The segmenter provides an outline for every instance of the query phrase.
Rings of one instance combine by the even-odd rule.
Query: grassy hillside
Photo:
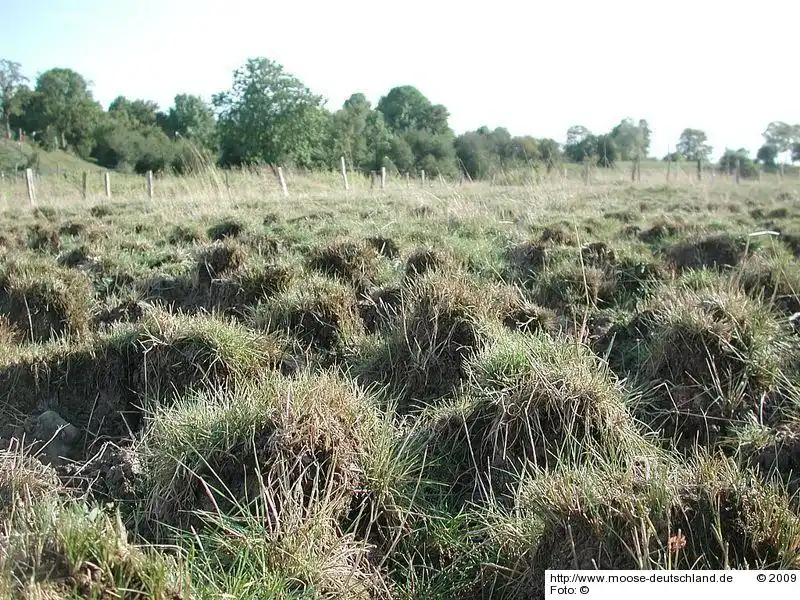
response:
[[[41,172],[53,172],[58,169],[77,172],[99,170],[98,166],[93,163],[84,160],[71,153],[60,150],[49,152],[26,142],[22,143],[4,139],[0,141],[0,172],[13,172],[17,170],[36,165]]]
[[[0,598],[144,597],[159,598],[542,598],[545,568],[800,568],[800,342],[792,315],[800,309],[800,185],[795,181],[670,183],[655,168],[640,185],[607,172],[587,186],[579,175],[462,185],[393,180],[386,191],[370,189],[368,180],[354,177],[345,193],[336,174],[288,175],[290,196],[286,199],[269,171],[207,172],[192,179],[158,178],[153,202],[144,197],[141,177],[130,179],[113,198],[82,201],[73,188],[41,180],[39,206],[27,207],[22,190],[8,186],[0,229]]]

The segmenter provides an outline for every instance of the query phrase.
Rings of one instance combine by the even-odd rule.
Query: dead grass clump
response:
[[[390,286],[374,289],[363,295],[358,304],[359,314],[368,333],[375,333],[388,327],[396,317],[402,306],[402,288],[395,286]]]
[[[409,255],[406,261],[405,274],[407,278],[411,278],[424,275],[429,272],[453,266],[455,262],[453,257],[446,251],[441,249],[425,248],[418,248]]]
[[[147,481],[146,513],[148,520],[185,526],[198,521],[193,511],[225,512],[234,516],[244,514],[262,504],[270,509],[261,514],[269,530],[280,528],[283,514],[299,509],[308,517],[322,506],[333,516],[344,514],[362,481],[357,459],[366,443],[370,410],[364,397],[349,385],[331,374],[290,379],[277,375],[264,380],[259,386],[248,386],[228,395],[221,392],[183,402],[158,414],[139,448]]]
[[[244,225],[239,221],[233,218],[227,218],[222,221],[208,228],[207,233],[208,237],[213,241],[221,241],[227,238],[234,238],[239,236],[244,230]]]
[[[58,230],[49,225],[36,224],[28,229],[28,240],[27,244],[29,249],[40,252],[58,252],[61,246],[61,237]]]
[[[50,467],[44,464],[37,459],[19,451],[19,448],[0,447],[0,523],[6,523],[12,513],[28,514],[33,504],[47,499],[52,500],[56,499],[61,488],[60,482],[56,472]],[[2,554],[0,554],[0,564],[2,564]]]
[[[400,250],[398,244],[390,238],[379,236],[374,237],[368,237],[366,240],[367,245],[373,248],[382,256],[389,259],[394,259],[400,256]]]
[[[378,271],[378,254],[376,249],[370,245],[352,242],[339,242],[314,250],[308,260],[309,268],[329,276],[339,278],[344,281],[363,286],[375,281]]]
[[[85,274],[56,266],[43,260],[32,259],[0,265],[0,313],[25,334],[26,340],[40,342],[64,335],[80,335],[88,330],[94,300],[91,282]]]
[[[748,249],[753,250],[754,244],[749,244],[745,237],[724,233],[705,236],[692,236],[669,247],[665,250],[667,259],[679,269],[700,268],[716,268],[736,266],[743,260]]]
[[[654,423],[655,427],[686,441],[710,441],[726,431],[731,424],[743,419],[758,406],[757,398],[774,390],[779,383],[781,370],[791,354],[786,335],[773,316],[766,308],[739,292],[708,289],[676,291],[665,289],[655,295],[649,307],[652,322],[642,346],[640,377],[651,382],[654,393],[644,406],[644,411]],[[766,406],[768,412],[775,407]]]
[[[6,316],[0,315],[0,347],[5,346],[13,346],[22,343],[25,337],[24,332],[17,326],[9,320]]]
[[[207,289],[211,284],[213,280],[218,279],[235,271],[243,265],[246,257],[244,250],[237,244],[230,242],[216,242],[210,246],[203,249],[198,256],[195,278],[196,285],[201,288]]]
[[[478,400],[478,408],[468,424],[474,447],[481,457],[480,464],[494,468],[519,468],[528,462],[551,467],[562,462],[573,462],[585,455],[612,456],[634,454],[645,446],[626,408],[623,388],[605,364],[586,347],[576,342],[557,341],[547,334],[525,336],[518,333],[504,333],[470,361],[470,388],[472,396]]]

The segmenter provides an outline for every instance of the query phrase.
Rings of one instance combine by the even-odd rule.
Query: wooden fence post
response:
[[[111,183],[110,172],[105,170],[104,175],[104,179],[105,191],[106,197],[110,199],[111,197]]]
[[[409,172],[406,172],[405,174],[405,178],[407,186],[408,188],[410,185],[410,176]]]
[[[146,175],[147,189],[149,199],[153,199],[153,174],[152,170],[148,170]]]
[[[370,181],[371,189],[374,189],[375,185],[376,177],[376,172],[374,171],[370,171]]]
[[[385,191],[386,183],[386,167],[381,167],[381,189]]]
[[[277,167],[278,176],[282,191],[284,197],[288,197],[288,190],[284,176],[282,167]]]
[[[83,200],[86,200],[88,193],[88,172],[84,171],[82,174],[82,183],[81,187]]]
[[[698,158],[697,163],[697,175],[698,181],[702,181],[702,158]]]
[[[736,169],[735,176],[736,183],[738,184],[740,183],[741,165],[740,158],[738,157],[736,158],[735,169]]]
[[[425,171],[423,170],[421,170],[421,183],[423,187],[425,184]]]
[[[633,162],[631,174],[631,182],[635,182],[636,178],[637,168],[638,161],[634,160]]]
[[[349,191],[349,185],[347,177],[346,164],[345,158],[343,155],[341,158],[341,172],[344,184],[345,191]]]
[[[35,199],[34,176],[32,168],[27,168],[25,172],[26,181],[29,200],[31,206],[35,205]]]

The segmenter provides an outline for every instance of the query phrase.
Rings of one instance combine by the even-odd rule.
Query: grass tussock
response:
[[[118,515],[111,511],[60,496],[55,474],[35,465],[30,461],[0,450],[0,493],[5,501],[0,515],[0,597],[19,598],[105,598],[114,597],[168,599],[179,598],[188,586],[186,579],[174,558],[155,550],[139,548],[128,541],[128,534]]]
[[[403,310],[382,340],[359,366],[363,378],[368,382],[389,384],[405,402],[413,404],[424,402],[451,392],[465,376],[467,361],[485,342],[488,335],[486,325],[488,312],[485,300],[470,280],[462,276],[440,276],[432,274],[417,281],[404,292]]]
[[[350,345],[363,331],[363,325],[359,316],[354,293],[344,283],[317,276],[308,278],[300,285],[299,283],[274,297],[260,307],[253,320],[254,327],[287,334],[303,346],[314,350],[329,351],[339,351]]]
[[[664,290],[649,304],[638,328],[644,337],[638,376],[649,382],[653,390],[644,410],[652,416],[654,427],[689,441],[709,441],[726,431],[730,424],[742,420],[756,409],[767,416],[776,409],[774,402],[782,371],[792,356],[792,347],[786,333],[769,310],[740,292],[715,288],[700,290]]]
[[[60,268],[39,258],[10,262],[0,265],[0,314],[24,334],[27,341],[41,342],[66,335],[81,335],[88,330],[93,308],[93,292],[90,281],[85,274]]]
[[[365,444],[370,418],[363,396],[342,381],[327,375],[312,377],[304,375],[297,379],[276,376],[268,378],[260,384],[228,394],[220,392],[193,398],[157,414],[139,449],[147,479],[147,517],[166,524],[192,522],[192,511],[234,511],[260,501],[266,502],[272,513],[263,515],[275,529],[280,527],[282,510],[295,502],[311,513],[323,500],[327,510],[334,506],[337,513],[344,514],[361,482],[361,475],[357,468],[358,456]]]
[[[308,260],[309,268],[318,272],[361,287],[368,286],[377,279],[378,271],[378,251],[372,245],[365,243],[361,244],[353,242],[339,242],[313,250]]]
[[[543,333],[532,337],[514,333],[507,333],[498,338],[470,362],[470,395],[478,402],[467,424],[482,465],[502,469],[519,469],[527,463],[549,466],[581,460],[585,456],[600,455],[633,454],[640,451],[644,444],[626,407],[624,389],[607,367],[587,348],[576,341],[564,342]]]

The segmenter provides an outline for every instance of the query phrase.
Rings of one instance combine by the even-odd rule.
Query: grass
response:
[[[799,540],[800,339],[797,332],[800,212],[792,205],[800,190],[792,178],[756,182],[691,181],[687,171],[665,186],[661,168],[644,169],[641,183],[631,184],[627,172],[598,172],[588,187],[579,172],[511,173],[493,183],[391,181],[383,191],[353,173],[346,194],[336,173],[285,172],[291,196],[287,200],[269,171],[255,168],[222,172],[209,166],[189,177],[158,177],[153,201],[146,199],[142,178],[114,173],[111,200],[94,187],[85,201],[69,179],[40,176],[35,208],[26,204],[26,190],[10,177],[0,182],[0,586],[1,598],[540,598],[547,568],[797,568]]]

